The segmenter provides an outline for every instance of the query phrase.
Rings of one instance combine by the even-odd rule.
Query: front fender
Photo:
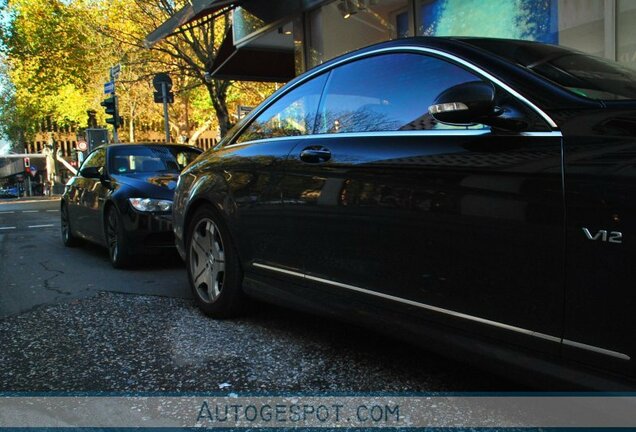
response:
[[[209,171],[198,175],[191,172],[183,175],[180,179],[175,195],[173,217],[175,241],[177,249],[181,257],[185,259],[185,234],[190,221],[197,208],[204,204],[211,204],[221,216],[227,219],[232,218],[235,213],[236,206],[232,197],[228,184],[229,176],[218,172]]]

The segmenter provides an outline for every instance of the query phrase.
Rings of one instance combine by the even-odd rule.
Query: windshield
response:
[[[524,67],[562,86],[575,93],[589,98],[607,100],[636,99],[636,71],[622,66],[615,62],[561,47],[530,42],[490,39],[466,39],[465,42],[479,47]]]
[[[160,145],[152,146],[124,146],[111,148],[110,153],[110,161],[109,169],[111,173],[116,174],[146,173],[159,172],[170,172],[179,173],[202,152],[198,148],[192,148]]]

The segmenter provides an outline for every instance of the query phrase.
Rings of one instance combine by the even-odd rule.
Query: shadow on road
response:
[[[153,251],[135,256],[131,265],[127,270],[177,269],[182,268],[185,270],[184,262],[175,249],[166,248],[158,251]],[[108,250],[105,248],[89,242],[82,241],[78,246],[74,248],[76,250],[87,255],[96,260],[103,261],[106,265],[110,265],[109,261]]]

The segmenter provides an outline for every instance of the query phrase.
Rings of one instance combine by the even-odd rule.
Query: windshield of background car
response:
[[[195,148],[174,147],[166,146],[123,146],[110,148],[110,162],[109,169],[112,174],[127,174],[161,172],[170,172],[179,173],[191,162],[198,157],[201,152]]]
[[[529,42],[474,39],[469,39],[464,41],[483,49],[524,67],[562,86],[575,93],[588,98],[604,100],[615,100],[636,99],[636,71],[622,66],[615,62],[560,47]]]

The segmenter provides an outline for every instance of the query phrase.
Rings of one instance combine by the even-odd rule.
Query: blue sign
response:
[[[112,81],[111,81],[104,84],[104,94],[111,94],[115,93],[115,83]]]

